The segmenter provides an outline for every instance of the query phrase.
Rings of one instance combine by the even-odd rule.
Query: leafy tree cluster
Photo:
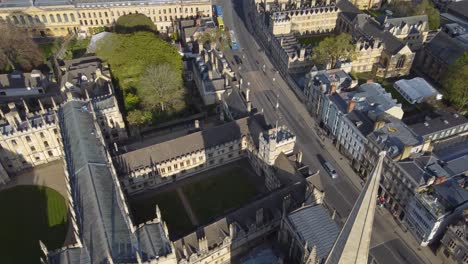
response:
[[[449,66],[447,71],[442,80],[442,84],[444,93],[444,98],[460,111],[468,111],[468,82],[467,84],[468,76],[468,52],[465,52],[461,57],[456,60],[456,62]]]
[[[414,5],[411,1],[407,2],[398,1],[394,1],[390,4],[389,8],[398,16],[407,16],[426,15],[428,16],[429,28],[434,31],[440,27],[440,14],[431,1],[427,0],[421,0],[418,4]]]
[[[199,41],[204,44],[212,44],[222,51],[229,47],[229,38],[226,33],[226,32],[218,28],[214,28],[214,29],[204,31],[199,37],[198,40]]]
[[[143,14],[130,14],[128,15],[122,16],[117,19],[115,26],[115,32],[120,33],[132,33],[136,32],[141,31],[158,32],[156,27],[149,17],[148,17]]]
[[[74,38],[70,40],[71,41],[67,44],[67,48],[64,54],[64,59],[70,59],[79,58],[85,55],[89,44],[91,39],[90,38],[82,39],[78,39]]]
[[[17,69],[25,71],[29,71],[41,65],[44,60],[43,55],[37,44],[32,39],[29,35],[15,27],[5,24],[0,24],[0,70],[9,71]]]
[[[355,46],[351,43],[352,37],[351,35],[345,33],[341,33],[340,35],[327,37],[321,41],[318,45],[314,47],[312,51],[312,55],[316,62],[323,64],[330,64],[332,68],[335,68],[337,60],[345,58],[352,59],[355,57]]]
[[[182,60],[176,48],[158,37],[154,33],[150,32],[141,31],[139,32],[124,34],[111,34],[98,44],[97,51],[97,55],[110,64],[113,76],[116,80],[123,91],[124,97],[125,107],[128,113],[127,120],[134,125],[140,125],[148,121],[154,117],[174,114],[185,108],[185,99],[182,77]]]

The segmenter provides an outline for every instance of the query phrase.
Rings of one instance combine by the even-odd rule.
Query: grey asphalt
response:
[[[296,134],[298,145],[303,152],[303,161],[312,167],[323,171],[323,167],[317,158],[319,154],[334,165],[340,177],[334,180],[324,173],[320,176],[325,192],[325,203],[330,207],[336,209],[343,222],[351,210],[362,186],[360,179],[351,168],[348,162],[332,145],[328,138],[321,142],[316,132],[318,128],[304,106],[294,94],[282,78],[277,74],[268,57],[248,30],[252,30],[248,16],[248,12],[253,9],[249,0],[224,1],[216,0],[212,4],[222,4],[225,24],[231,29],[235,30],[239,44],[241,50],[233,52],[226,51],[226,56],[230,62],[234,53],[244,58],[240,71],[235,65],[234,67],[244,79],[244,84],[250,83],[252,103],[259,111],[263,111],[267,119],[271,124],[275,123],[277,115],[275,109],[277,95],[279,95],[279,123],[287,126]],[[397,224],[386,210],[379,208],[375,218],[370,253],[380,264],[393,263],[441,263],[427,248],[419,250],[415,240]],[[261,70],[265,63],[266,71]]]

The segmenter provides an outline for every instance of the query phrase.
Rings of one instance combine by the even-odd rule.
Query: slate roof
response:
[[[425,119],[415,120],[410,121],[405,120],[409,128],[417,134],[424,137],[430,135],[434,133],[455,127],[465,124],[468,124],[468,119],[462,115],[452,112],[439,110],[427,115]]]
[[[425,49],[429,51],[431,55],[437,57],[446,64],[451,64],[455,62],[459,57],[463,55],[463,53],[468,51],[468,45],[458,40],[451,37],[446,33],[442,31],[440,31],[425,45]]]
[[[308,242],[309,249],[310,251],[315,244],[317,251],[317,259],[326,259],[340,231],[339,227],[337,225],[331,218],[325,208],[321,205],[314,205],[300,208],[288,215],[288,218],[299,235],[303,240]]]
[[[453,208],[465,203],[468,201],[468,191],[459,186],[459,185],[455,180],[451,179],[439,184],[433,186],[434,190],[437,194],[437,196],[442,197],[446,203],[447,202]]]
[[[43,76],[41,72],[37,70],[34,70],[30,73],[26,73],[15,71],[10,74],[0,74],[0,89],[24,88],[30,87],[31,88],[36,88],[44,86],[42,80]]]
[[[92,262],[97,263],[107,262],[110,258],[116,261],[136,261],[135,254],[136,249],[133,236],[130,231],[130,220],[124,213],[123,206],[124,202],[121,198],[115,184],[116,178],[112,175],[103,146],[97,137],[97,133],[92,114],[87,111],[88,107],[85,103],[78,101],[70,101],[61,108],[59,113],[62,120],[62,130],[67,162],[78,224],[80,236],[90,255]]]
[[[91,263],[91,261],[88,253],[85,248],[77,247],[75,248],[71,248],[57,252],[56,251],[53,255],[49,256],[48,263],[51,264],[74,264],[87,263]]]
[[[76,249],[69,249],[49,257],[58,263],[84,263],[137,263],[136,251],[148,250],[140,253],[143,257],[153,258],[155,252],[163,254],[168,252],[163,234],[157,226],[151,225],[142,227],[135,237],[130,228],[132,223],[124,208],[125,202],[122,193],[117,184],[117,177],[112,172],[105,149],[101,141],[88,104],[80,101],[68,101],[59,111],[66,160],[73,200],[75,208],[79,236],[83,246],[80,252]],[[148,235],[154,235],[149,240]]]
[[[87,90],[90,97],[94,97],[104,95],[109,93],[109,89],[107,85],[107,81],[101,78],[96,80],[97,77],[96,72],[99,69],[101,69],[103,75],[109,75],[108,70],[102,69],[102,65],[101,60],[95,56],[87,57],[69,60],[64,61],[65,65],[66,72],[62,75],[61,80],[61,88],[66,87],[66,83],[69,83],[80,89],[72,92],[76,92],[84,96],[85,94],[85,89]]]
[[[160,256],[165,256],[171,253],[171,247],[170,242],[165,233],[162,225],[159,221],[155,223],[148,223],[138,228],[135,232],[136,237],[138,241],[141,246],[141,250],[144,252],[142,258],[147,259],[154,259]]]
[[[158,163],[201,150],[213,147],[239,139],[245,135],[251,135],[254,142],[258,147],[259,134],[268,128],[264,116],[260,114],[251,116],[240,119],[218,126],[199,131],[191,134],[150,146],[125,153],[116,158],[116,161],[122,170],[128,172],[140,168],[148,166],[154,163]]]
[[[419,30],[411,26],[416,25],[418,26],[424,22],[426,22],[425,26],[422,29],[422,31],[429,31],[429,26],[428,19],[427,15],[417,15],[419,16],[400,17],[396,18],[392,18],[384,17],[384,20],[380,20],[379,22],[387,28],[394,27],[402,28],[403,26],[407,25],[409,26],[411,31],[409,32],[418,32]]]
[[[382,40],[385,48],[390,54],[394,55],[398,53],[405,45],[403,42],[391,34],[390,32],[382,30],[377,22],[370,17],[368,15],[365,22],[361,24],[358,24],[358,28],[360,29],[360,33],[364,35],[368,38],[376,38]]]
[[[349,1],[347,0],[339,0],[336,5],[340,10],[342,15],[344,16],[351,21],[353,21],[356,16],[361,13],[362,13],[358,8]]]
[[[283,187],[265,195],[255,201],[248,204],[219,218],[210,224],[200,228],[196,231],[179,239],[174,242],[176,256],[178,260],[185,257],[189,257],[193,253],[199,252],[199,246],[198,239],[202,237],[206,237],[209,248],[220,245],[225,237],[229,237],[229,225],[235,223],[236,231],[239,235],[244,234],[250,229],[255,228],[257,210],[263,207],[263,216],[264,222],[279,221],[282,215],[282,209],[284,198],[289,195],[291,198],[290,209],[298,208],[305,201],[305,180],[301,179],[301,181]],[[184,256],[183,247],[184,243],[189,256]]]
[[[373,131],[373,122],[365,115],[360,111],[354,110],[349,113],[346,116],[358,129],[364,136],[366,136],[371,132]]]

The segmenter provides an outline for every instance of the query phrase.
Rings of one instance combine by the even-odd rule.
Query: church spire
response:
[[[376,205],[376,199],[383,166],[383,161],[387,152],[383,151],[379,153],[379,159],[366,184],[362,190],[338,237],[335,242],[331,251],[325,263],[328,264],[346,264],[367,263],[368,261],[369,248]]]

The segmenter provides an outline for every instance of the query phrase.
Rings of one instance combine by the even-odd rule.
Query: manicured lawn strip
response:
[[[154,219],[156,215],[155,207],[157,203],[162,215],[162,219],[166,222],[171,236],[177,236],[185,233],[191,230],[193,227],[180,199],[175,191],[169,191],[167,192],[157,193],[142,201],[134,201],[130,200],[130,206],[132,210],[136,225]]]
[[[215,175],[189,185],[183,187],[183,190],[189,201],[193,210],[201,224],[205,224],[228,209],[240,207],[251,198],[257,194],[257,191],[255,186],[250,179],[252,172],[242,167],[233,167],[222,171],[223,175]]]
[[[327,35],[320,35],[318,36],[299,37],[298,39],[298,42],[301,44],[307,45],[308,44],[312,44],[312,46],[317,46],[323,39],[327,37]]]
[[[43,241],[49,250],[51,250],[62,247],[64,242],[68,226],[67,211],[67,206],[65,200],[59,193],[52,189],[46,187],[36,186],[20,186],[0,192],[0,210],[3,214],[0,218],[0,254],[2,263],[40,263],[41,251],[39,245],[39,240]]]

